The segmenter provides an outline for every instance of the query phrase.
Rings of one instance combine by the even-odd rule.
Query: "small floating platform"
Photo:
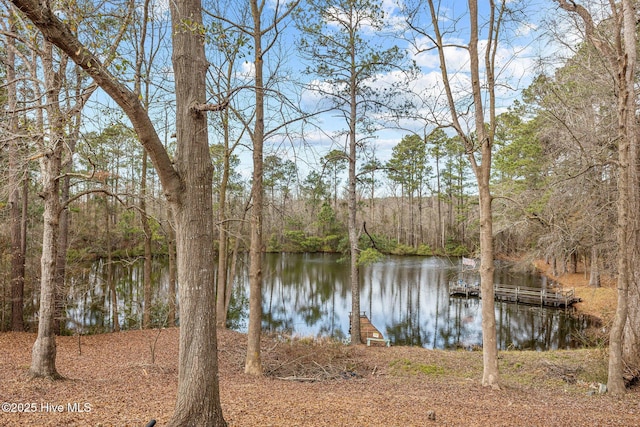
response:
[[[516,286],[500,284],[494,284],[494,300],[516,303],[564,308],[569,307],[576,303],[582,300],[576,297],[574,289],[567,290],[552,288],[539,288]],[[449,282],[449,296],[470,297],[482,298],[481,289],[479,283],[469,284],[463,281]]]

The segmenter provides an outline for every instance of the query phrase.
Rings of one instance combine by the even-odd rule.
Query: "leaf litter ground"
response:
[[[534,426],[636,426],[640,417],[640,394],[636,388],[621,398],[596,393],[595,388],[606,372],[606,352],[602,350],[573,350],[548,352],[501,352],[500,363],[503,385],[501,391],[481,388],[482,356],[480,352],[431,350],[407,347],[352,347],[329,341],[308,339],[288,340],[277,337],[265,337],[263,343],[264,377],[256,378],[243,374],[246,335],[222,329],[219,333],[219,363],[221,398],[224,415],[230,426]],[[36,405],[36,413],[0,413],[0,426],[143,426],[151,419],[156,419],[161,427],[172,415],[177,385],[178,328],[150,330],[77,337],[58,337],[58,368],[65,380],[27,379],[33,333],[0,333],[0,401]],[[90,408],[89,412],[70,412],[72,408]],[[63,406],[61,413],[50,411]]]

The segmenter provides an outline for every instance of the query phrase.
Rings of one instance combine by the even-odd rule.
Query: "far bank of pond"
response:
[[[460,258],[388,256],[384,261],[361,268],[361,309],[393,345],[412,345],[438,349],[473,348],[481,345],[480,300],[449,297],[448,282],[457,279],[462,270]],[[351,301],[348,265],[339,261],[339,256],[332,254],[272,254],[265,254],[263,294],[263,327],[268,332],[302,336],[328,336],[340,339],[348,338]],[[112,326],[109,278],[116,283],[119,325],[124,329],[140,327],[142,300],[142,265],[139,261],[114,263],[109,267],[99,260],[70,277],[71,288],[67,304],[68,328],[83,333],[110,331]],[[584,332],[590,325],[589,318],[568,310],[496,302],[499,349],[530,349],[541,350],[570,348],[582,345]],[[248,277],[247,264],[238,267],[230,317],[232,329],[246,331],[248,311]],[[159,322],[166,317],[168,278],[166,263],[156,259],[153,270],[153,283],[155,287],[154,316]],[[497,267],[495,282],[525,286],[540,286],[542,278],[535,274],[514,272],[509,267]]]

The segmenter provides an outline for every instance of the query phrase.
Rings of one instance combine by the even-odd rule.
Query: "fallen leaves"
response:
[[[480,387],[482,354],[478,352],[429,350],[409,347],[354,347],[323,340],[290,340],[265,336],[263,346],[264,377],[254,378],[243,373],[246,335],[221,329],[218,334],[220,390],[224,416],[230,426],[515,426],[563,426],[567,425],[636,426],[640,410],[640,395],[636,388],[621,399],[604,394],[589,395],[590,374],[603,363],[601,350],[585,350],[553,352],[502,352],[500,362],[503,384],[502,390],[494,391]],[[62,405],[63,411],[54,413],[43,411],[0,414],[0,426],[144,426],[153,418],[159,427],[166,424],[173,412],[177,387],[178,328],[162,330],[133,331],[81,337],[79,353],[78,337],[58,337],[58,370],[66,379],[59,381],[26,378],[34,334],[18,333],[0,333],[0,401],[42,404]],[[80,413],[79,408],[91,409]],[[153,354],[149,343],[154,343]]]

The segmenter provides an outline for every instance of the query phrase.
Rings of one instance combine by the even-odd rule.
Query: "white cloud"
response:
[[[248,79],[247,78],[251,79],[255,78],[255,66],[254,62],[248,61],[246,61],[242,63],[241,68],[237,75],[238,78]]]

